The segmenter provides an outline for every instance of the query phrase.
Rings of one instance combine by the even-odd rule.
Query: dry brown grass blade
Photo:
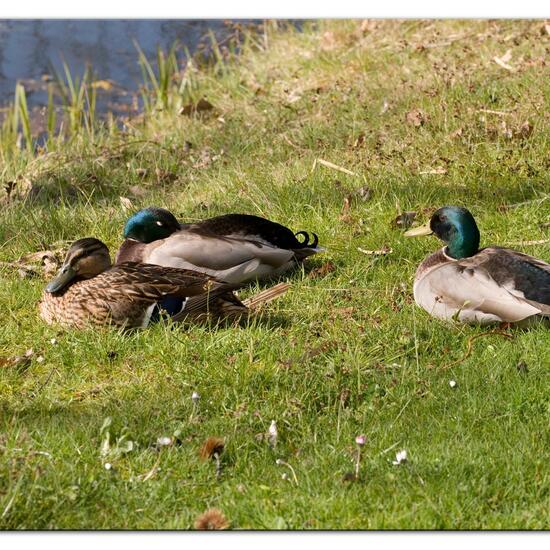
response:
[[[502,331],[503,330],[492,330],[480,334],[474,335],[468,338],[467,349],[466,354],[461,358],[449,364],[442,367],[442,370],[446,370],[463,362],[471,355],[472,351],[473,342],[478,339],[485,336],[495,335],[499,335],[509,339],[513,339],[513,335]]]
[[[329,161],[327,161],[323,159],[317,158],[314,162],[312,169],[312,171],[315,169],[317,164],[319,164],[326,167],[346,174],[354,176],[358,176],[357,175],[356,173],[352,171],[337,165]]]

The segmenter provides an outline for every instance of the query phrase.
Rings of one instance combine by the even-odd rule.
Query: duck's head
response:
[[[432,216],[428,224],[408,231],[404,235],[410,237],[434,234],[447,244],[447,248],[446,253],[453,258],[458,259],[471,256],[479,251],[480,234],[476,223],[471,213],[465,208],[457,206],[446,206],[437,210]]]
[[[132,216],[127,222],[124,229],[124,237],[128,239],[133,239],[145,243],[149,243],[157,240],[166,238],[176,231],[180,230],[181,226],[172,213],[165,209],[156,207],[150,207],[141,210]]]
[[[74,279],[90,279],[112,267],[108,248],[104,243],[97,239],[93,238],[85,238],[76,241],[72,244],[67,253],[63,264],[59,271],[46,287],[46,292],[53,293],[61,291],[71,283]]]

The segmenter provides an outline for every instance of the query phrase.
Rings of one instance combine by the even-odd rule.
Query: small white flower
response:
[[[56,338],[51,338],[50,343],[53,345],[57,344],[57,342]]]
[[[44,357],[42,356],[38,356],[36,360],[39,364],[40,363],[44,362]]]
[[[287,473],[283,473],[281,476],[282,479],[284,480],[288,480],[289,478],[288,474]]]
[[[194,404],[197,404],[200,399],[200,396],[198,392],[194,391],[192,394],[191,398]]]
[[[159,437],[157,440],[157,444],[159,447],[168,446],[172,445],[173,441],[171,437],[163,436],[164,437]]]
[[[364,446],[366,442],[366,436],[363,434],[356,436],[355,441],[358,446]]]
[[[112,468],[112,464],[110,463],[106,463],[105,462],[104,467],[107,470],[111,470]]]
[[[406,450],[402,450],[396,453],[396,460],[391,463],[394,465],[399,465],[403,463],[407,462],[407,452]]]
[[[456,387],[457,383],[455,380],[450,380],[449,382],[449,386],[452,388]]]

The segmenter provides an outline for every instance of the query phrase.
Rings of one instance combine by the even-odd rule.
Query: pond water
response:
[[[35,110],[47,103],[47,83],[54,73],[53,68],[62,74],[64,60],[69,67],[73,76],[82,76],[87,63],[91,65],[98,80],[113,81],[116,96],[107,101],[104,96],[98,106],[101,110],[124,111],[124,106],[142,82],[137,50],[134,45],[135,40],[149,59],[155,58],[158,45],[167,51],[177,41],[193,53],[201,43],[209,43],[208,31],[212,29],[218,40],[222,40],[229,35],[231,22],[219,20],[158,20],[0,20],[0,105],[4,105],[13,100],[15,85],[18,80],[25,86],[29,107]]]

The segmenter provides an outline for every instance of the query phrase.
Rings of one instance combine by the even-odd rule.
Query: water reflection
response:
[[[73,75],[82,75],[87,62],[91,65],[98,78],[113,81],[119,86],[127,90],[135,90],[142,81],[137,52],[133,43],[135,39],[149,59],[155,56],[157,45],[167,50],[176,40],[193,52],[211,29],[220,40],[229,32],[223,20],[0,20],[0,104],[4,104],[13,99],[15,84],[19,80],[24,82],[30,106],[44,105],[47,101],[46,85],[47,75],[52,75],[52,67],[62,72],[62,64],[65,60]]]

